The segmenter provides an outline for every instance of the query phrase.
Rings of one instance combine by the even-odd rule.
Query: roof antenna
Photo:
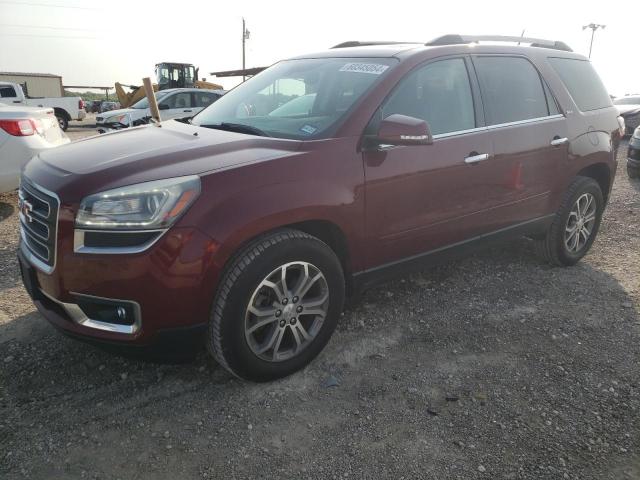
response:
[[[520,38],[523,38],[525,33],[526,29],[523,29],[521,34]],[[517,45],[519,46],[521,42],[518,42]]]

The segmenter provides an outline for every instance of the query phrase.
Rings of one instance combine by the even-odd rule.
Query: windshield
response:
[[[614,100],[613,104],[618,105],[640,105],[640,96],[633,96],[631,97],[625,97]]]
[[[231,91],[193,118],[192,123],[196,125],[216,127],[225,124],[241,125],[270,136],[293,139],[327,138],[352,106],[396,63],[392,58],[322,58],[283,61],[264,71]]]
[[[131,108],[138,109],[145,109],[149,107],[149,105],[147,97],[145,95],[145,97],[133,105],[132,104]],[[161,91],[159,92],[155,92],[155,96],[158,101],[164,97],[170,92],[165,91]]]

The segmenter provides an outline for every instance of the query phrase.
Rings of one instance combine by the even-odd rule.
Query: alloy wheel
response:
[[[565,245],[568,251],[572,253],[576,253],[583,249],[587,243],[593,232],[593,228],[596,222],[597,204],[595,197],[590,193],[584,193],[576,200],[568,217],[565,229]]]
[[[327,315],[329,304],[329,289],[325,276],[318,268],[307,262],[297,261],[282,265],[274,270],[262,280],[252,295],[245,312],[245,338],[252,352],[261,359],[273,362],[281,362],[296,356],[310,344],[318,334]]]

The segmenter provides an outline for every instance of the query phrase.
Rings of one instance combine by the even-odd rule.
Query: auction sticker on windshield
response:
[[[341,67],[339,71],[345,72],[364,73],[379,75],[383,73],[389,66],[381,64],[363,63],[349,63]]]

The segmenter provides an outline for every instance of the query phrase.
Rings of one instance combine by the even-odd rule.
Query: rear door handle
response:
[[[563,145],[568,143],[569,141],[567,137],[560,138],[559,136],[555,136],[550,143],[552,147],[553,146],[558,146]]]
[[[482,161],[488,160],[489,158],[489,154],[483,153],[485,154],[478,154],[475,152],[471,152],[471,154],[465,158],[465,163],[468,164],[476,164]]]
[[[192,110],[188,110],[190,109],[186,110],[183,110],[183,112],[192,112]]]

